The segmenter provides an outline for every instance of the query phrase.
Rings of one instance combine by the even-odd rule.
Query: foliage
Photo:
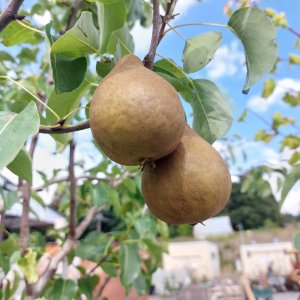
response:
[[[134,51],[133,38],[130,31],[136,21],[145,26],[150,25],[152,18],[152,6],[146,1],[123,0],[107,1],[102,0],[76,1],[50,1],[42,0],[20,12],[26,19],[18,18],[8,24],[0,34],[0,41],[6,48],[0,52],[0,170],[7,167],[20,178],[21,186],[1,191],[5,211],[21,200],[22,196],[17,190],[23,187],[23,204],[25,208],[31,197],[45,207],[44,199],[29,185],[37,172],[32,167],[33,152],[36,140],[35,134],[42,130],[53,133],[47,137],[56,143],[56,154],[65,150],[68,145],[72,150],[74,137],[71,133],[56,134],[58,130],[76,129],[76,125],[87,122],[90,100],[95,88],[121,57]],[[75,160],[76,167],[82,171],[83,177],[72,180],[70,170],[56,170],[52,174],[38,173],[44,181],[43,191],[54,182],[58,183],[52,206],[66,218],[74,218],[84,222],[89,214],[95,210],[87,230],[78,243],[66,251],[68,265],[72,264],[75,256],[98,263],[109,278],[119,276],[127,293],[134,287],[140,295],[146,293],[151,283],[151,275],[159,266],[162,253],[167,250],[163,241],[169,236],[167,225],[151,216],[145,208],[141,192],[139,172],[136,168],[126,168],[115,164],[105,158],[100,151],[101,161],[90,170]],[[183,65],[179,66],[167,57],[155,62],[153,70],[172,84],[185,101],[191,105],[193,110],[193,126],[196,132],[211,143],[224,136],[232,125],[232,114],[230,106],[220,89],[212,82],[202,78],[189,77],[188,73],[193,73],[205,67],[221,44],[222,36],[220,32],[210,32],[187,39],[183,52]],[[247,71],[245,93],[268,72],[272,70],[277,57],[277,47],[275,43],[275,28],[264,12],[256,8],[245,7],[232,14],[223,28],[232,31],[244,46]],[[72,224],[68,228],[48,229],[43,239],[40,234],[32,234],[26,249],[20,249],[19,242],[23,245],[28,224],[21,228],[21,237],[6,231],[6,238],[0,246],[0,259],[3,275],[7,274],[14,264],[18,264],[27,281],[27,289],[23,292],[28,294],[37,288],[36,284],[43,276],[37,276],[35,269],[45,251],[45,242],[54,241],[62,245],[62,250],[74,241],[68,237]],[[46,286],[34,296],[49,299],[71,299],[83,294],[89,299],[93,297],[92,292],[99,280],[78,265],[81,277],[73,281],[60,274],[53,275],[57,267],[52,270],[48,269],[50,276]],[[14,285],[7,284],[2,294],[6,300],[15,294],[19,278],[16,273]],[[266,211],[277,212],[270,194],[261,198]],[[274,121],[274,129],[294,122],[286,117],[277,115]],[[47,12],[51,17],[51,22],[44,26],[36,24],[33,16],[45,17]],[[292,135],[282,142],[284,146],[298,148],[297,139]],[[100,224],[102,216],[118,218],[115,223]],[[285,101],[297,105],[299,95],[287,95]],[[277,26],[287,26],[282,14],[275,18]],[[190,234],[190,226],[176,228],[180,234]],[[77,202],[76,216],[69,206],[75,198]],[[76,191],[69,189],[69,180],[77,183]],[[249,219],[249,226],[259,226],[258,221]],[[298,63],[297,56],[290,56],[290,63]],[[23,212],[23,219],[28,221],[28,212]],[[70,176],[61,180],[61,173],[66,173]],[[247,203],[246,210],[251,211],[252,207]],[[107,228],[99,231],[99,224]],[[70,169],[74,168],[74,163],[70,163]],[[161,1],[166,9],[166,1]],[[243,200],[250,200],[244,195]],[[272,85],[267,93],[271,93]],[[26,191],[30,193],[26,199]]]
[[[230,201],[222,212],[222,214],[226,214],[230,216],[232,224],[235,230],[239,230],[238,225],[242,224],[244,229],[257,229],[263,227],[282,226],[282,220],[279,211],[279,206],[273,196],[268,182],[263,180],[259,180],[259,184],[255,185],[252,184],[252,189],[244,191],[247,178],[247,176],[242,183],[234,183]]]

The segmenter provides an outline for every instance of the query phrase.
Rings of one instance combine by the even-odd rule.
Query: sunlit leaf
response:
[[[26,279],[29,284],[35,283],[38,279],[38,274],[36,270],[37,258],[37,253],[32,251],[33,250],[29,248],[26,253],[18,262],[18,264],[24,275]]]
[[[281,142],[281,146],[280,150],[282,151],[285,147],[288,147],[290,149],[295,149],[299,147],[300,145],[300,137],[295,135],[290,134],[284,138]]]
[[[273,114],[273,120],[272,127],[273,129],[277,129],[278,127],[287,125],[295,123],[295,119],[288,117],[283,117],[280,112],[279,114],[278,112]]]
[[[117,45],[119,43],[121,52],[121,56],[132,53],[134,49],[133,37],[131,35],[127,27],[124,27],[120,29],[113,32],[112,33],[109,40],[107,47],[108,52],[112,54],[115,54]]]
[[[257,141],[263,141],[265,143],[269,143],[273,138],[274,137],[273,134],[270,134],[268,133],[264,130],[260,130],[256,132],[255,139]]]
[[[0,112],[0,171],[11,162],[17,155],[23,146],[26,139],[30,136],[37,133],[39,129],[39,121],[40,121],[35,102],[30,102],[23,111],[18,114],[13,113],[9,112]]]
[[[300,56],[295,54],[289,54],[289,63],[292,64],[300,65]]]
[[[291,157],[289,161],[289,164],[292,165],[293,165],[300,161],[300,152],[295,152]]]
[[[300,93],[299,91],[296,95],[288,93],[287,92],[283,98],[283,101],[291,105],[291,106],[295,106],[300,105]]]
[[[217,49],[221,46],[222,40],[222,36],[220,32],[210,32],[201,34],[188,40],[185,45],[182,58],[184,71],[188,73],[193,73],[203,68],[212,60],[215,53]]]
[[[268,98],[273,92],[276,86],[276,83],[273,78],[270,78],[264,82],[264,85],[262,95],[263,98]]]
[[[232,15],[228,23],[234,32],[240,39],[243,44],[245,50],[247,70],[247,79],[243,89],[243,93],[248,93],[250,87],[261,79],[264,75],[272,70],[277,58],[277,46],[275,42],[276,36],[275,27],[263,11],[257,8],[247,7],[238,10]]]

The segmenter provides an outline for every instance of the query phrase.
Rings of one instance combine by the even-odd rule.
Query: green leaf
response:
[[[117,1],[110,1],[99,3],[101,2],[97,1],[98,18],[99,28],[101,29],[100,36],[100,49],[101,53],[105,53],[107,51],[107,47],[111,34],[115,31],[121,28],[125,25],[127,14],[127,9],[124,0],[119,0]]]
[[[11,257],[10,256],[16,251],[19,250],[19,244],[15,237],[13,235],[9,235],[9,237],[0,243],[0,254]]]
[[[132,284],[138,277],[141,271],[140,258],[137,251],[137,246],[133,244],[127,244],[123,242],[121,246],[120,253],[120,258],[121,272],[120,277],[122,284],[126,286]]]
[[[19,199],[17,191],[2,191],[1,194],[2,197],[4,202],[4,209],[5,211],[10,209],[13,205],[19,201]]]
[[[38,275],[36,271],[37,257],[36,259],[37,253],[32,251],[33,250],[29,248],[26,253],[23,257],[19,259],[18,264],[24,275],[28,283],[31,284],[35,283],[38,279]]]
[[[285,13],[281,12],[282,13],[275,13],[277,14],[273,15],[272,20],[274,24],[276,27],[280,27],[287,28],[288,26],[288,24]]]
[[[289,63],[291,64],[300,65],[300,56],[295,54],[289,54]]]
[[[113,60],[114,59],[110,59],[103,57],[102,56],[101,60],[96,63],[96,71],[99,76],[103,78],[107,75],[109,74],[109,73],[113,68],[115,64]]]
[[[137,291],[139,296],[145,295],[148,291],[148,287],[146,281],[146,279],[143,273],[141,271],[139,275],[136,280],[135,278],[134,285],[134,286]]]
[[[238,122],[243,122],[247,116],[248,112],[248,111],[246,108],[241,115],[238,120]]]
[[[51,52],[54,54],[60,54],[67,57],[72,58],[76,58],[85,56],[92,53],[97,53],[99,48],[99,32],[95,27],[93,23],[93,16],[91,12],[84,11],[74,26],[63,35],[59,39],[54,42],[51,48]]]
[[[155,224],[153,220],[148,217],[148,218],[145,217],[141,219],[136,219],[134,223],[134,225],[136,229],[140,236],[140,237],[144,237],[147,233],[154,234],[155,230]]]
[[[293,95],[289,93],[286,93],[284,97],[283,96],[283,101],[289,104],[294,107],[295,106],[300,105],[300,92],[297,93],[299,94]]]
[[[78,281],[78,287],[80,294],[84,294],[87,298],[89,300],[93,300],[93,292],[99,281],[99,277],[95,275],[93,276],[86,277],[84,278],[80,278]]]
[[[36,104],[34,102],[30,102],[23,111],[18,114],[13,113],[9,112],[0,112],[0,171],[11,162],[12,162],[22,148],[26,140],[29,136],[37,133],[39,129],[39,116],[37,110]]]
[[[70,92],[79,87],[83,81],[86,73],[87,67],[87,61],[86,57],[73,58],[66,57],[61,54],[55,54],[52,50],[50,56],[51,61],[51,65],[53,72],[53,77],[55,85],[55,90],[57,94],[66,92]],[[49,42],[53,45],[55,44],[54,39],[50,34],[51,27],[51,23],[46,26],[46,32]]]
[[[284,117],[279,113],[278,112],[273,114],[273,119],[272,128],[274,129],[278,129],[278,127],[287,125],[296,123],[295,122],[295,119],[287,117]]]
[[[289,134],[291,135],[286,136],[281,142],[281,146],[280,150],[282,151],[285,147],[288,147],[290,149],[295,149],[299,147],[300,145],[300,137],[295,135]]]
[[[263,98],[268,98],[273,92],[276,86],[276,83],[273,78],[270,78],[264,82],[264,85],[262,95]]]
[[[101,267],[106,274],[112,277],[116,277],[118,274],[117,275],[117,270],[118,266],[114,263],[108,262],[103,262],[101,265]]]
[[[107,51],[112,54],[115,54],[117,46],[118,42],[119,43],[121,52],[121,56],[132,53],[134,49],[134,45],[133,38],[129,31],[127,27],[124,27],[120,29],[113,32],[112,33],[109,40],[107,47]]]
[[[293,46],[297,49],[300,49],[300,38],[296,38],[295,45]]]
[[[15,60],[10,54],[4,51],[0,51],[0,61],[9,61],[14,62]]]
[[[76,287],[76,283],[72,280],[64,280],[60,278],[56,280],[55,281],[53,288],[51,292],[51,297],[50,295],[49,300],[55,300],[59,299],[62,300],[66,300],[75,299],[77,289]]]
[[[260,130],[256,132],[255,140],[258,141],[263,141],[264,143],[268,143],[272,140],[274,136],[273,135],[268,133],[264,130]]]
[[[251,86],[259,81],[264,75],[272,70],[277,58],[277,46],[275,42],[276,36],[275,28],[271,21],[261,9],[251,7],[247,7],[238,10],[232,15],[228,23],[228,24],[232,29],[234,33],[238,36],[243,44],[245,50],[247,70],[247,79],[243,89],[243,93],[247,94]]]
[[[281,193],[280,206],[280,208],[283,204],[285,199],[290,191],[293,187],[300,179],[300,165],[297,165],[292,168],[292,169],[285,177]]]
[[[8,169],[16,175],[24,179],[30,183],[32,183],[32,163],[31,158],[27,152],[23,149],[20,150],[20,151],[12,162],[8,165],[7,166]]]
[[[209,32],[197,36],[190,39],[186,42],[185,47],[183,51],[183,56],[182,58],[184,71],[188,73],[193,73],[201,69],[207,65],[212,59],[217,49],[221,46],[222,42],[222,34],[219,32]]]
[[[23,22],[14,21],[10,22],[0,34],[0,42],[3,44],[8,47],[11,46],[23,43],[35,44],[40,42],[44,39],[43,38],[41,34],[35,31],[35,30],[29,22],[25,20],[21,21]],[[21,25],[24,24],[25,26]]]
[[[182,93],[185,100],[191,104],[194,114],[193,125],[193,129],[208,142],[212,143],[219,138],[223,137],[227,132],[231,126],[232,122],[232,116],[229,105],[221,92],[215,84],[208,80],[198,79],[193,81],[194,89],[189,93]]]
[[[290,159],[289,162],[290,165],[294,165],[295,164],[299,161],[300,161],[300,152],[295,152]]]

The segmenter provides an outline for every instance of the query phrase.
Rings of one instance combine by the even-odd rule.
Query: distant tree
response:
[[[238,224],[243,224],[244,229],[254,229],[262,227],[267,227],[282,226],[282,216],[280,215],[278,202],[275,199],[271,192],[262,195],[260,190],[243,192],[243,183],[234,183],[230,201],[221,214],[226,214],[230,216],[232,224],[236,231]],[[268,182],[264,182],[268,185]]]

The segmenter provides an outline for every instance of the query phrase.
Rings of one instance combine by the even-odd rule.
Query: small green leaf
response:
[[[283,185],[281,195],[280,204],[280,208],[283,204],[285,199],[290,191],[293,187],[300,179],[300,165],[297,165],[293,167],[293,168],[286,176]]]
[[[78,281],[78,287],[80,294],[84,294],[87,298],[89,300],[93,300],[93,292],[99,281],[99,277],[95,275],[93,276],[86,277],[84,278],[80,278]]]
[[[137,278],[136,278],[134,282],[134,286],[137,291],[139,296],[145,295],[147,293],[148,289],[148,288],[147,284],[146,279],[143,273],[141,272]]]
[[[276,83],[273,78],[270,78],[264,82],[264,85],[262,95],[263,98],[268,98],[273,92],[276,86]]]
[[[209,32],[197,36],[190,39],[186,42],[185,47],[183,51],[183,56],[182,58],[184,71],[188,73],[193,73],[201,69],[207,65],[212,59],[217,49],[221,46],[222,40],[222,34],[219,32]]]
[[[7,47],[23,43],[35,44],[40,42],[44,39],[43,38],[41,34],[36,32],[34,29],[29,29],[34,27],[28,22],[29,21],[24,20],[22,22],[14,21],[10,22],[0,34],[0,42]],[[25,26],[21,25],[24,24]]]
[[[107,51],[112,54],[115,54],[117,45],[119,43],[121,52],[121,56],[132,53],[134,49],[134,45],[133,38],[129,31],[127,27],[124,27],[120,29],[113,32],[112,33],[109,40],[107,47]]]
[[[30,183],[32,183],[32,163],[31,158],[27,152],[23,149],[20,150],[20,151],[14,159],[8,166],[7,164],[7,168],[12,172],[23,179],[27,180]]]
[[[112,277],[116,277],[118,275],[117,270],[118,266],[114,263],[108,262],[103,262],[101,265],[101,267],[106,274]]]
[[[290,165],[294,165],[295,164],[299,161],[300,161],[300,152],[295,152],[290,159],[289,162]]]
[[[208,80],[198,79],[193,81],[194,89],[189,93],[182,93],[183,98],[192,105],[194,114],[193,125],[193,129],[203,138],[210,143],[212,143],[225,135],[231,126],[232,122],[232,114],[229,105],[221,92],[215,84]]]
[[[284,117],[279,113],[278,112],[273,114],[273,119],[272,128],[274,129],[278,129],[278,127],[287,125],[296,123],[295,122],[294,118]]]
[[[243,122],[247,116],[248,112],[248,111],[246,108],[241,115],[238,120],[238,122]]]
[[[18,262],[18,264],[24,275],[28,283],[31,284],[35,283],[38,279],[38,275],[36,271],[36,266],[37,260],[36,255],[37,257],[37,253],[32,251],[33,250],[29,248],[26,253]]]
[[[0,254],[11,257],[18,249],[19,251],[19,244],[15,237],[13,235],[9,235],[9,237],[1,242],[0,245]]]
[[[294,47],[297,49],[300,49],[300,38],[297,37],[295,43]]]
[[[272,18],[272,20],[274,24],[276,27],[280,27],[287,28],[288,26],[288,24],[285,13],[283,12],[279,13],[276,13]]]
[[[290,149],[295,149],[299,147],[300,145],[300,137],[295,135],[289,134],[291,135],[286,136],[281,142],[281,146],[280,150],[282,151],[285,147],[288,147]]]
[[[113,68],[115,64],[113,60],[114,59],[110,59],[103,57],[102,56],[101,60],[96,63],[96,71],[99,76],[103,78],[107,75],[109,74],[109,73]]]
[[[100,30],[100,49],[101,53],[105,53],[107,50],[107,46],[112,32],[124,27],[126,21],[127,13],[127,9],[124,0],[119,0],[117,1],[111,1],[103,2],[97,1],[98,21]]]
[[[0,112],[0,171],[11,162],[17,155],[23,146],[25,141],[29,136],[37,133],[39,129],[39,116],[37,110],[36,104],[34,102],[30,102],[23,111],[18,114],[7,112]]]
[[[300,56],[295,54],[289,54],[289,63],[292,64],[300,65]]]
[[[300,92],[297,93],[299,94],[293,95],[289,93],[286,93],[284,97],[283,96],[283,101],[289,104],[294,107],[295,106],[300,105]]]
[[[0,51],[0,61],[7,61],[14,62],[15,60],[10,54],[4,51]]]
[[[251,86],[259,81],[264,75],[272,70],[277,58],[277,46],[275,42],[276,36],[275,28],[271,21],[261,9],[251,7],[248,7],[237,10],[231,17],[228,24],[240,39],[244,47],[246,56],[247,74],[247,79],[242,92],[247,94]]]
[[[140,258],[138,254],[136,245],[132,244],[127,244],[123,242],[121,246],[120,253],[120,258],[121,272],[120,277],[122,284],[126,286],[132,284],[138,277],[141,271]]]
[[[256,132],[255,140],[258,141],[263,141],[264,143],[268,143],[272,140],[274,136],[273,135],[268,133],[264,130],[260,130]]]
[[[97,53],[99,48],[99,32],[95,27],[93,23],[93,16],[91,12],[84,11],[74,26],[63,35],[59,39],[54,42],[51,48],[51,52],[54,54],[59,54],[71,58],[76,58],[85,56],[92,53]]]
[[[10,209],[15,203],[19,202],[19,199],[17,191],[2,191],[1,194],[2,197],[4,202],[4,209],[5,211]]]
[[[59,299],[62,300],[66,300],[75,299],[77,288],[76,283],[72,280],[63,280],[62,278],[58,278],[55,282],[50,295],[49,300],[55,300]]]

